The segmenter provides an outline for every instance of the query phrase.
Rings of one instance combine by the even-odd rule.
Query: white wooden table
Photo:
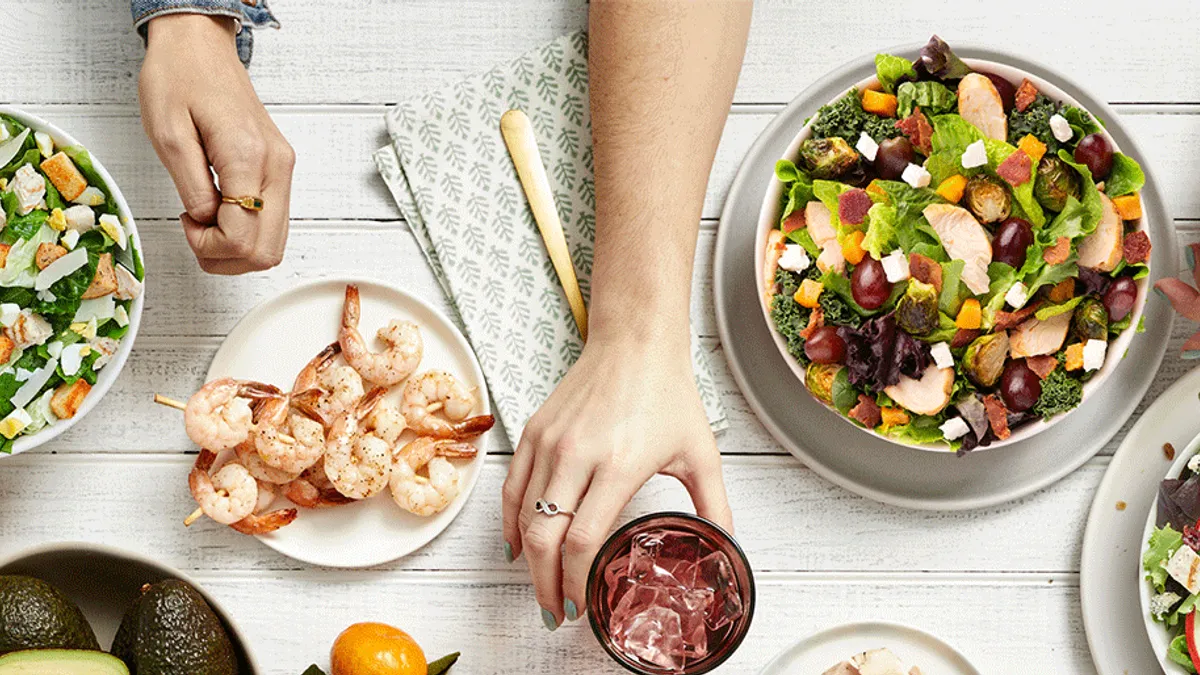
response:
[[[274,0],[284,30],[259,32],[252,74],[260,95],[297,151],[292,231],[285,263],[268,273],[236,278],[206,277],[192,259],[176,220],[181,203],[142,132],[135,96],[142,46],[131,30],[126,0],[0,0],[0,101],[22,106],[63,126],[99,155],[126,193],[142,232],[149,279],[145,319],[131,359],[104,403],[66,436],[38,451],[0,461],[0,557],[43,542],[87,539],[139,551],[193,574],[231,611],[247,632],[266,674],[296,675],[312,661],[326,665],[328,645],[344,626],[361,620],[383,620],[412,632],[432,656],[463,650],[457,673],[615,673],[584,622],[545,633],[523,565],[504,564],[498,504],[509,451],[491,457],[470,503],[442,537],[408,558],[372,571],[330,571],[298,564],[239,534],[210,524],[185,530],[179,521],[193,508],[184,481],[194,451],[176,414],[151,403],[154,391],[183,396],[196,389],[222,337],[249,308],[300,281],[348,274],[388,279],[436,302],[442,295],[369,159],[382,142],[385,105],[500,62],[587,22],[584,0]],[[1006,47],[1055,66],[1115,105],[1157,175],[1183,244],[1200,239],[1200,40],[1200,17],[1190,0],[1076,8],[1064,0],[852,2],[759,0],[742,75],[709,186],[695,274],[692,316],[711,352],[733,427],[719,439],[740,538],[757,570],[759,603],[752,633],[722,673],[752,673],[783,647],[814,630],[857,619],[897,620],[925,628],[959,646],[987,673],[1092,673],[1078,608],[1078,564],[1084,516],[1118,439],[1073,475],[1045,491],[1010,505],[968,513],[919,513],[881,506],[828,484],[781,450],[753,416],[725,368],[712,312],[710,270],[717,215],[741,156],[775,113],[811,81],[848,59],[889,45],[924,41],[934,30],[952,43],[970,41]],[[654,479],[625,514],[689,506],[684,492],[669,479]],[[1177,354],[1190,325],[1181,320],[1148,402],[1190,367]]]

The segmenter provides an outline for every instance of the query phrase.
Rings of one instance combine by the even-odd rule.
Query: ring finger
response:
[[[543,622],[548,630],[554,631],[562,622],[564,615],[562,588],[562,547],[573,516],[564,512],[573,512],[582,501],[591,477],[591,471],[574,466],[569,467],[560,462],[551,467],[548,460],[535,461],[535,465],[522,508],[522,520],[526,523],[522,530],[522,546],[530,571]],[[560,511],[557,516],[537,511],[535,507],[538,500],[544,500]]]

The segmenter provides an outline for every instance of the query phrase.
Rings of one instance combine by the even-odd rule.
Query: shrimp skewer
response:
[[[459,471],[446,458],[467,459],[477,456],[477,450],[468,443],[454,440],[420,437],[406,445],[397,453],[397,461],[393,469],[389,485],[393,500],[404,510],[420,516],[429,516],[444,510],[460,493]],[[424,467],[429,477],[421,476],[416,472]]]
[[[365,499],[376,494],[386,487],[392,466],[391,444],[373,435],[361,433],[362,421],[387,390],[379,386],[368,393],[355,409],[345,411],[334,420],[326,440],[325,472],[332,484],[342,495],[354,499]]]
[[[461,440],[480,435],[494,426],[494,417],[487,415],[467,417],[476,404],[475,394],[452,375],[444,371],[432,370],[408,380],[405,386],[401,402],[401,409],[409,428],[424,436]],[[446,419],[435,416],[439,411]]]
[[[268,399],[259,403],[255,408],[253,436],[255,453],[267,466],[290,476],[287,480],[271,482],[285,483],[290,482],[315,463],[324,453],[325,436],[322,424],[308,416],[292,412],[293,404],[303,407],[320,420],[319,413],[309,408],[307,403],[298,401],[320,394],[321,390],[309,390],[283,398]]]
[[[229,526],[238,532],[255,535],[269,533],[289,524],[297,517],[296,509],[283,509],[267,513],[259,513],[275,499],[273,489],[255,479],[246,467],[236,462],[226,463],[216,474],[208,475],[216,458],[216,453],[203,448],[189,476],[189,485],[202,513],[215,521]],[[189,525],[199,516],[194,513],[184,522]]]
[[[312,359],[299,373],[293,385],[293,392],[319,392],[314,396],[307,396],[304,400],[306,413],[327,427],[338,414],[357,405],[364,395],[364,388],[361,376],[353,367],[345,365],[339,366],[334,365],[335,358],[341,353],[341,346],[336,342],[327,346]]]
[[[345,360],[365,379],[380,386],[392,386],[408,378],[417,368],[423,355],[423,342],[418,325],[410,321],[394,320],[377,332],[377,337],[388,346],[383,352],[372,353],[358,329],[361,310],[360,294],[357,285],[350,284],[346,287],[341,330],[338,338]]]
[[[235,447],[249,436],[252,425],[251,401],[283,395],[277,387],[259,382],[237,380],[230,378],[220,378],[206,384],[190,398],[186,404],[160,395],[155,395],[155,402],[184,411],[185,427],[190,439],[198,445],[218,452]]]

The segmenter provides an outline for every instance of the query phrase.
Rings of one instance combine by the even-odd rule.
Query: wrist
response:
[[[194,13],[171,13],[152,18],[147,25],[147,46],[152,49],[157,43],[166,44],[176,44],[187,43],[205,45],[227,45],[236,56],[236,39],[237,23],[233,18],[222,15],[213,15]]]

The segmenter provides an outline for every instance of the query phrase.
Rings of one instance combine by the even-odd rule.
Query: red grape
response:
[[[815,330],[807,340],[804,347],[806,356],[813,362],[821,364],[830,364],[844,362],[846,347],[844,340],[838,335],[836,327],[829,325],[825,325]]]
[[[866,309],[871,310],[878,309],[886,302],[892,292],[892,283],[887,280],[885,272],[881,263],[870,256],[865,256],[855,268],[851,277],[851,289],[853,298],[857,304]]]
[[[1099,181],[1105,178],[1111,170],[1113,158],[1113,150],[1108,141],[1101,134],[1095,133],[1086,136],[1080,141],[1074,152],[1075,162],[1086,165],[1090,171],[1094,180]]]
[[[874,163],[874,167],[880,178],[887,180],[898,180],[905,169],[914,159],[914,152],[912,144],[908,138],[902,136],[884,140],[879,146]]]
[[[1130,277],[1120,277],[1112,283],[1103,295],[1102,301],[1108,313],[1110,321],[1117,322],[1125,318],[1132,310],[1137,298],[1137,291],[1136,282]]]
[[[1010,111],[1014,107],[1016,90],[1012,83],[1001,76],[991,73],[982,73],[991,81],[996,88],[1002,102],[1003,108],[1006,113]]]
[[[997,262],[1003,262],[1018,270],[1024,265],[1026,259],[1028,247],[1033,244],[1034,239],[1030,223],[1020,218],[1009,218],[1001,223],[992,242],[993,260]]]
[[[1025,412],[1035,405],[1041,394],[1041,379],[1027,365],[1024,359],[1009,360],[1002,374],[1000,384],[1000,393],[1009,411],[1014,412]]]

